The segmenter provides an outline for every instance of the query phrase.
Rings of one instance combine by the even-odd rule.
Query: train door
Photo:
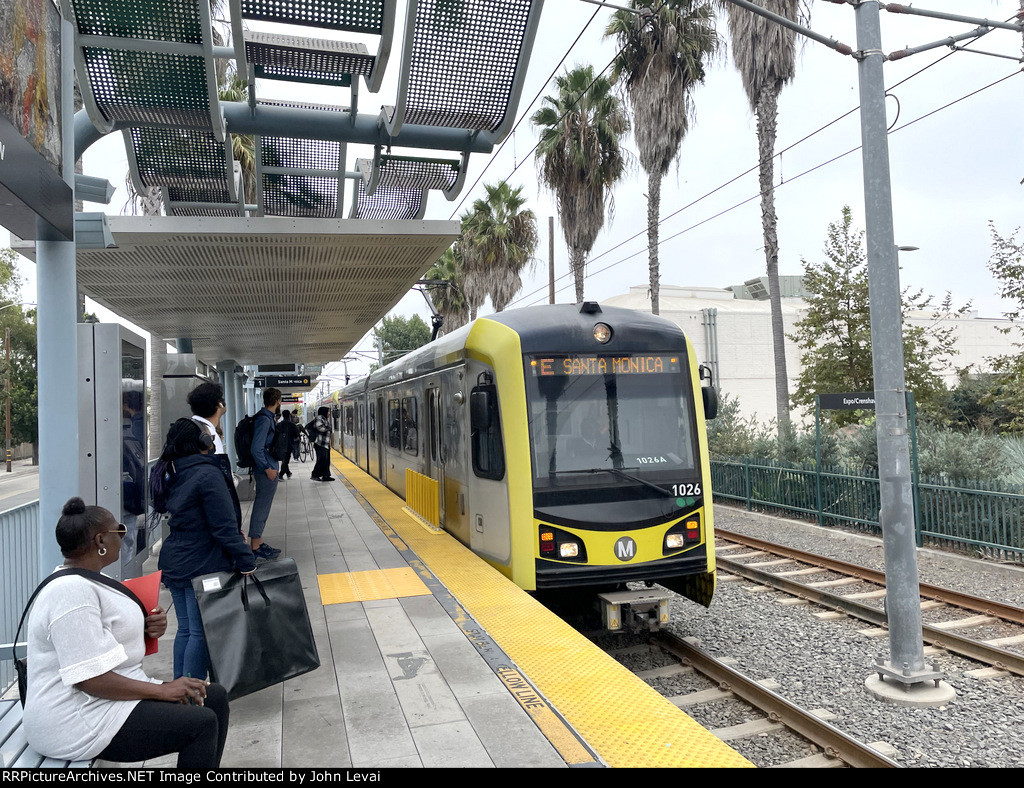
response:
[[[439,490],[445,490],[445,480],[444,457],[441,441],[442,437],[441,418],[441,389],[437,387],[426,388],[427,420],[427,443],[425,447],[425,454],[426,474],[438,482]],[[440,523],[444,523],[444,496],[439,494],[439,509]]]
[[[439,453],[444,469],[441,491],[441,525],[450,533],[466,545],[470,544],[471,539],[469,518],[468,483],[470,474],[467,399],[464,367],[459,367],[443,371],[439,397],[437,403]]]
[[[386,455],[387,431],[387,422],[385,417],[384,402],[383,396],[377,396],[376,402],[377,444],[377,452],[376,456],[379,470],[378,477],[382,484],[387,485]]]

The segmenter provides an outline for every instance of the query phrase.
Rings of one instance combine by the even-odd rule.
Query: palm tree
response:
[[[545,105],[532,116],[531,121],[540,129],[540,141],[536,152],[541,182],[555,194],[560,222],[569,251],[570,267],[574,276],[577,301],[582,301],[586,259],[605,221],[605,204],[612,208],[611,187],[624,176],[627,166],[627,155],[619,143],[629,127],[629,121],[620,101],[613,94],[610,81],[602,76],[595,77],[594,68],[588,65],[569,71],[555,78],[557,95],[544,97]]]
[[[726,9],[734,62],[740,74],[751,110],[756,115],[759,156],[759,177],[764,245],[770,301],[776,382],[777,418],[780,441],[790,433],[790,412],[787,368],[785,354],[785,335],[782,315],[778,270],[779,251],[773,186],[774,172],[773,161],[777,127],[778,99],[782,88],[794,78],[796,59],[796,33],[774,22],[723,0],[718,0]],[[761,0],[760,4],[767,10],[796,22],[802,0]]]
[[[458,328],[465,324],[469,316],[469,307],[462,289],[462,284],[464,277],[461,255],[454,244],[434,263],[425,276],[427,280],[442,281],[446,284],[433,284],[427,286],[434,307],[443,318],[443,329],[447,332]]]
[[[486,197],[475,201],[470,212],[463,219],[461,245],[468,296],[471,304],[483,293],[489,295],[495,311],[502,311],[522,287],[520,272],[534,261],[533,255],[538,242],[536,217],[532,211],[524,207],[526,203],[522,186],[513,189],[504,181],[495,185],[485,184]]]
[[[676,158],[693,114],[691,91],[705,79],[704,63],[717,53],[721,43],[715,29],[713,10],[708,3],[695,4],[689,0],[632,0],[629,7],[640,13],[623,10],[615,11],[605,32],[606,37],[614,36],[620,49],[614,62],[612,80],[622,87],[633,111],[633,133],[637,144],[639,160],[648,177],[648,230],[650,293],[653,314],[659,314],[659,222],[661,182]]]

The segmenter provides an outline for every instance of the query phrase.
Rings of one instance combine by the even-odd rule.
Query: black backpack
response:
[[[282,421],[276,425],[274,437],[271,445],[269,451],[270,456],[275,460],[280,462],[287,458],[290,454],[291,444],[291,423]]]
[[[316,418],[307,423],[304,428],[307,435],[313,444],[320,437],[320,433],[315,427]]]
[[[252,446],[255,416],[248,415],[239,421],[235,429],[234,436],[234,441],[238,466],[242,468],[252,468],[254,465],[254,460],[252,452]]]

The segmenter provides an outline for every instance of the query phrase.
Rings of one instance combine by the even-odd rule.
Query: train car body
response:
[[[580,305],[551,305],[504,312],[480,319],[413,352],[330,396],[334,444],[347,458],[404,498],[407,469],[437,481],[439,525],[523,589],[614,588],[631,581],[658,583],[708,605],[714,590],[715,566],[709,466],[700,375],[692,346],[678,326],[652,315],[588,303]]]

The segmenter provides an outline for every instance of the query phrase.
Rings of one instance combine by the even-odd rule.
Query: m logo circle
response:
[[[616,542],[614,548],[615,556],[621,561],[630,561],[636,556],[637,550],[636,542],[630,537],[624,536]]]

